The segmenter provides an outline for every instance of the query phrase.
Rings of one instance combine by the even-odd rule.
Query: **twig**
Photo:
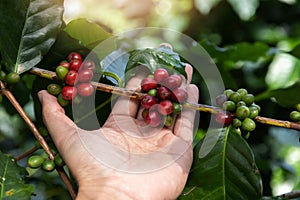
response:
[[[35,125],[28,116],[14,96],[6,87],[4,83],[5,82],[0,81],[0,93],[6,97],[11,103],[25,122],[33,134],[47,154],[50,160],[54,160],[54,154],[51,150],[51,149],[48,145],[45,140],[39,132]],[[73,199],[75,199],[76,195],[75,189],[73,187],[64,170],[62,170],[58,169],[57,171],[60,177],[64,177],[62,179],[66,185],[70,194]]]
[[[292,191],[288,193],[283,194],[277,197],[285,199],[290,199],[299,198],[300,196],[300,190],[294,190],[296,191]]]
[[[140,100],[143,96],[144,94],[142,93],[127,89],[109,85],[101,83],[96,82],[92,82],[92,84],[97,90],[118,95],[130,97],[131,99],[135,99]],[[255,121],[259,122],[259,123],[271,125],[285,128],[292,129],[300,131],[300,123],[298,123],[268,118],[260,116],[255,117]],[[217,107],[206,105],[187,102],[183,104],[184,107],[204,112],[215,114],[222,111],[222,109]],[[30,72],[31,73],[45,78],[54,80],[58,80],[55,73],[47,70],[36,68],[32,68]]]
[[[71,198],[74,199],[76,198],[76,193],[75,189],[74,189],[72,184],[64,169],[65,168],[60,167],[56,167],[56,171],[57,171],[60,177],[66,186],[68,191],[69,191]]]
[[[34,147],[32,148],[19,156],[14,159],[17,161],[19,161],[26,157],[30,155],[39,149],[36,147]]]

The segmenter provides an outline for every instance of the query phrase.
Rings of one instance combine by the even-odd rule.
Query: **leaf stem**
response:
[[[30,149],[24,153],[14,159],[17,161],[19,161],[26,157],[30,155],[39,149],[36,147],[34,147]]]
[[[105,92],[129,97],[132,99],[140,100],[143,96],[144,94],[136,91],[130,90],[123,88],[96,82],[92,82],[92,84],[97,90]],[[260,123],[269,125],[292,129],[300,131],[300,123],[297,123],[293,122],[274,119],[260,116],[257,116],[254,120]],[[184,107],[196,110],[213,114],[224,111],[222,109],[217,107],[201,104],[187,102],[183,104]],[[31,73],[48,79],[57,80],[57,78],[55,72],[52,72],[47,70],[36,68],[32,68],[30,72]]]

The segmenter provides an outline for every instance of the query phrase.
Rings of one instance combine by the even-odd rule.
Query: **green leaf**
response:
[[[253,154],[250,148],[244,139],[240,135],[230,132],[228,127],[227,129],[209,130],[205,138],[196,146],[194,153],[194,161],[187,185],[180,199],[208,199],[212,200],[217,199],[260,199],[262,195],[262,186],[260,174],[255,163]]]
[[[34,0],[30,1],[28,0],[24,1],[14,0],[0,0],[0,10],[1,8],[0,16],[1,20],[0,21],[0,49],[2,57],[8,71],[13,71],[18,73],[22,73],[30,69],[39,63],[42,59],[43,55],[45,55],[53,44],[55,42],[56,36],[62,24],[63,4],[63,0]]]
[[[300,59],[300,43],[296,45],[290,52],[290,54]]]
[[[259,6],[259,0],[228,0],[228,1],[231,5],[235,11],[239,16],[242,20],[248,20],[255,15],[256,11],[256,10]]]
[[[85,19],[77,19],[68,23],[64,30],[66,32],[73,38],[76,39],[82,43],[82,45],[90,49],[92,49],[96,47],[99,43],[111,37],[112,37],[112,35],[101,28],[98,24],[92,23],[88,21]]]
[[[33,193],[34,189],[33,185],[31,185],[25,184],[24,177],[28,175],[26,169],[21,167],[17,165],[14,159],[10,156],[6,155],[1,152],[0,153],[0,189],[1,187],[0,195],[0,199],[5,200],[15,199],[22,200],[30,200]]]

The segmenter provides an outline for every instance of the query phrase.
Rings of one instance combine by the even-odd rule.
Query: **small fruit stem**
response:
[[[24,153],[14,159],[17,161],[19,161],[26,157],[30,155],[39,149],[36,147],[34,147],[30,149]]]
[[[95,82],[90,83],[98,90],[101,91],[118,95],[130,97],[132,99],[140,100],[143,96],[145,94],[135,91],[126,89],[101,83]],[[269,118],[258,116],[254,120],[260,123],[269,125],[292,129],[300,131],[300,123],[285,121]],[[182,105],[187,108],[197,110],[203,112],[207,112],[213,114],[223,111],[222,109],[217,107],[206,105],[187,102]],[[57,78],[55,72],[52,72],[47,70],[36,68],[32,68],[30,72],[31,73],[48,79],[57,80]]]

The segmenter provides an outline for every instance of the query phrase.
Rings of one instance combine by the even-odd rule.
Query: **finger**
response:
[[[186,63],[185,68],[185,69],[187,76],[187,84],[190,84],[192,80],[193,68],[190,64]]]
[[[180,116],[177,119],[174,128],[174,134],[184,140],[190,142],[191,142],[193,138],[194,120],[195,122],[196,111],[188,108],[183,108],[183,109]],[[199,94],[198,87],[193,84],[189,84],[191,85],[187,85],[187,89],[188,97],[187,101],[192,103],[196,103],[198,102]]]
[[[139,107],[139,103],[137,100],[133,100],[129,98],[131,97],[121,96],[116,102],[113,108],[110,116],[122,115],[123,116],[130,116],[134,118],[136,117]],[[150,72],[148,70],[144,68],[140,68],[138,72],[134,77],[129,80],[127,84],[126,89],[134,91],[140,91],[141,89],[140,87],[142,79]]]
[[[77,127],[73,121],[65,115],[64,109],[61,107],[54,96],[49,94],[47,91],[43,90],[38,93],[38,96],[42,105],[43,120],[56,146],[60,152],[60,153],[65,154],[66,148],[67,150],[71,140],[69,139],[73,137],[73,136],[77,136]],[[68,144],[65,143],[67,142]]]

